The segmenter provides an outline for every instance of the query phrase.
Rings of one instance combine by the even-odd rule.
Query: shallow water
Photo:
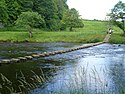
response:
[[[108,94],[118,94],[121,92],[121,88],[125,86],[125,62],[125,45],[117,45],[103,44],[101,45],[85,49],[79,50],[72,52],[60,55],[50,56],[51,57],[46,57],[47,60],[63,60],[64,66],[61,66],[60,70],[58,70],[51,81],[52,82],[49,82],[45,88],[41,87],[34,90],[29,93],[33,94],[52,94],[56,92],[63,92],[64,94],[68,94],[72,92],[78,93],[79,91],[86,92],[90,94],[95,94],[99,93],[104,94],[110,93]]]
[[[35,75],[30,72],[31,70],[40,75],[41,73],[39,69],[40,68],[41,68],[46,76],[51,77],[51,81],[50,79],[46,84],[39,86],[39,87],[29,91],[29,94],[53,94],[57,93],[62,92],[65,94],[69,94],[69,92],[74,92],[76,93],[80,91],[89,93],[90,94],[95,94],[99,93],[104,94],[110,93],[108,94],[120,94],[120,89],[125,86],[125,45],[119,45],[103,44],[101,45],[85,49],[83,49],[63,54],[51,56],[43,58],[35,59],[33,61],[29,61],[25,63],[20,63],[8,65],[0,66],[0,72],[10,79],[14,82],[16,74],[20,74],[20,71],[22,71],[26,77],[31,77]],[[84,44],[66,43],[23,43],[21,44],[0,44],[0,59],[15,57],[21,55],[25,55],[33,53],[38,53],[48,51],[67,49],[71,47],[80,46]]]

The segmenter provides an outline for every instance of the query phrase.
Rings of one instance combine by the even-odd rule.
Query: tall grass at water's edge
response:
[[[40,85],[44,85],[42,84],[47,83],[47,78],[44,76],[42,71],[41,70],[41,75],[38,75],[32,71],[31,71],[34,75],[34,76],[27,79],[23,73],[21,71],[20,74],[21,74],[19,77],[17,73],[16,75],[16,80],[17,81],[13,82],[6,77],[2,74],[0,74],[0,79],[3,81],[1,82],[0,83],[0,94],[27,94],[29,90],[36,88]]]
[[[75,69],[80,71],[74,71],[73,70],[73,75],[70,75],[69,73],[69,82],[63,82],[65,86],[65,90],[63,89],[62,89],[55,91],[47,91],[48,93],[46,94],[115,94],[125,94],[125,88],[121,85],[119,90],[113,91],[115,90],[115,86],[113,87],[112,85],[110,88],[110,84],[108,80],[108,73],[107,75],[108,69],[101,69],[99,74],[96,68],[95,66],[92,70],[91,68],[91,72],[92,73],[88,72],[88,67],[80,67],[80,70],[79,69]],[[25,94],[29,92],[26,92],[36,88],[41,85],[46,84],[48,82],[49,82],[44,75],[42,71],[41,70],[41,75],[38,75],[32,71],[32,74],[33,72],[34,76],[28,79],[33,81],[32,82],[28,81],[25,77],[23,73],[21,71],[21,75],[20,77],[16,76],[18,84],[16,87],[18,87],[19,90],[17,91],[13,85],[15,83],[10,82],[12,81],[8,79],[2,74],[0,74],[1,78],[0,79],[2,79],[2,83],[0,83],[0,94]],[[102,77],[103,75],[103,79]],[[119,84],[118,82],[117,84]]]

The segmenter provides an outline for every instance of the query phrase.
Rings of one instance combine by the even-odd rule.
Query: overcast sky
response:
[[[67,5],[68,3],[69,8],[74,8],[79,11],[79,13],[83,19],[89,19],[94,20],[92,19],[105,20],[106,18],[106,14],[109,13],[110,13],[110,11],[119,0],[67,0]],[[125,3],[125,0],[121,0],[121,1]]]

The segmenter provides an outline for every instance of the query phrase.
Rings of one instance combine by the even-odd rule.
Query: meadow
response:
[[[108,29],[108,22],[104,21],[100,21],[92,20],[94,21],[87,20],[83,20],[84,26],[83,28],[73,28],[73,31],[69,31],[69,29],[68,29],[64,31],[48,31],[36,29],[33,30],[33,37],[31,38],[29,38],[29,35],[27,31],[25,30],[6,29],[0,29],[0,42],[71,42],[84,43],[88,43],[99,42],[103,41],[104,38]],[[113,26],[114,31],[115,31],[111,38],[110,43],[125,43],[124,38],[125,40],[125,38],[119,35],[123,32],[118,28],[119,27]]]

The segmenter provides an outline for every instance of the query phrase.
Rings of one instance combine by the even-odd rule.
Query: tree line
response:
[[[84,26],[81,19],[80,20],[80,16],[77,10],[73,8],[71,9],[69,9],[67,3],[66,5],[67,0],[0,0],[0,23],[1,23],[6,27],[11,27],[16,26],[24,28],[28,28],[30,32],[32,30],[29,28],[41,28],[49,30],[63,30],[69,27],[72,32],[72,28],[81,27],[83,27]]]

